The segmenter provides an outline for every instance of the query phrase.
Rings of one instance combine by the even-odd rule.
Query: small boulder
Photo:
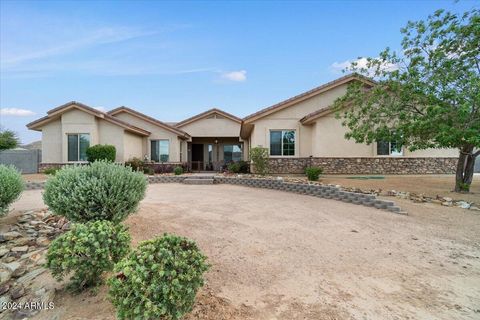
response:
[[[24,264],[22,262],[14,261],[14,262],[3,264],[4,267],[9,269],[11,272],[11,276],[14,277],[18,277],[25,273],[26,272],[26,268]]]
[[[2,247],[1,249],[0,247],[0,258],[7,254],[9,251],[10,253],[10,250],[6,248]]]
[[[0,265],[0,286],[2,286],[8,282],[11,279],[12,275],[12,271],[6,267],[5,267],[4,264]]]
[[[23,253],[27,252],[29,248],[28,246],[20,246],[18,247],[14,247],[10,250],[13,252],[16,252]]]
[[[8,232],[0,234],[0,242],[5,241],[9,241],[17,238],[22,236],[21,233],[20,233],[16,231],[10,231],[12,232]]]
[[[20,284],[16,286],[10,290],[10,295],[12,299],[17,299],[25,295],[25,290],[24,286]]]
[[[39,237],[38,239],[37,237],[36,244],[39,246],[48,246],[50,244],[50,240],[46,237]]]
[[[4,294],[10,290],[11,284],[9,283],[7,283],[0,286],[0,296]]]

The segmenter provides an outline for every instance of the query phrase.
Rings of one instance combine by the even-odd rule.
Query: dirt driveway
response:
[[[426,204],[400,203],[409,213],[409,217],[341,202],[275,191],[225,185],[200,186],[173,184],[149,185],[147,198],[142,202],[140,211],[127,220],[136,243],[166,232],[172,232],[193,238],[209,257],[212,267],[207,276],[207,288],[200,296],[194,312],[209,307],[209,301],[222,301],[222,305],[204,316],[190,316],[189,319],[437,319],[480,319],[480,215],[465,210]],[[105,298],[104,287],[97,296],[59,297],[56,302],[57,311],[64,311],[62,319],[92,318],[97,319],[113,319],[113,309]],[[25,207],[22,199],[18,206]]]

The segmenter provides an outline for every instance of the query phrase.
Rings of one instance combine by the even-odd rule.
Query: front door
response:
[[[192,144],[192,170],[196,171],[200,171],[204,170],[204,145],[202,144]]]

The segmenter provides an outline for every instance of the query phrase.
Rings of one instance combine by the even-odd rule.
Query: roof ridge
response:
[[[358,79],[357,80],[375,83],[375,81],[369,78],[364,76],[357,73],[352,73],[347,75],[346,75],[318,86],[299,94],[267,107],[260,110],[244,117],[242,121],[245,121],[262,114],[276,109],[281,107],[293,101],[300,99],[309,95],[315,92],[323,90],[345,81]]]
[[[121,106],[107,112],[106,114],[116,119],[118,119],[112,115],[120,111],[124,111],[129,112],[137,116],[139,116],[151,121],[157,124],[158,125],[165,127],[178,134],[179,133],[184,136],[188,137],[189,135],[188,133],[176,127],[164,122],[133,109],[125,106]]]
[[[80,107],[80,109],[84,109],[93,113],[97,116],[101,118],[106,119],[112,122],[115,122],[120,125],[135,130],[150,134],[151,132],[142,128],[137,127],[129,123],[122,120],[116,118],[104,112],[77,101],[71,101],[57,107],[47,111],[47,115],[31,122],[26,125],[28,129],[29,128],[34,125],[50,118],[52,114],[68,107],[73,106]]]
[[[197,119],[199,119],[207,115],[212,112],[216,112],[224,115],[231,118],[240,123],[242,122],[242,119],[232,114],[218,108],[214,107],[190,117],[176,123],[176,127],[183,125]]]

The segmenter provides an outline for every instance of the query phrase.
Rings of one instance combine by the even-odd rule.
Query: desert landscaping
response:
[[[154,184],[148,186],[146,198],[141,202],[139,211],[125,220],[131,231],[134,246],[140,241],[170,232],[196,240],[212,266],[206,275],[206,285],[199,293],[193,310],[186,319],[432,319],[476,319],[480,313],[478,288],[480,284],[480,249],[478,239],[480,228],[480,215],[476,211],[440,206],[432,203],[420,204],[400,199],[396,200],[409,214],[403,215],[342,202],[270,190],[260,190],[238,186],[216,185],[206,186],[174,184]],[[55,288],[54,310],[44,310],[36,315],[36,319],[114,319],[115,310],[106,297],[106,288],[102,286],[96,295],[89,291],[72,296],[46,272],[40,276],[41,282]],[[9,221],[19,214],[18,210],[38,209],[44,207],[40,190],[24,191],[20,200],[13,204],[14,213],[8,217]]]

